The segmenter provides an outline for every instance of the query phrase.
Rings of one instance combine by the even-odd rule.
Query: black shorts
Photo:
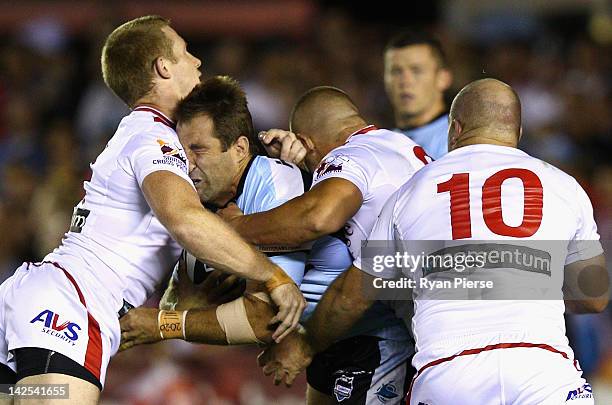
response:
[[[325,351],[315,355],[311,364],[307,369],[307,380],[309,385],[316,390],[332,397],[335,402],[344,405],[384,404],[391,405],[403,403],[409,384],[415,372],[410,363],[414,350],[411,342],[386,340],[378,337],[370,336],[357,336],[337,342]]]
[[[102,391],[102,385],[98,379],[89,371],[84,367],[73,360],[59,353],[51,351],[47,349],[28,347],[26,348],[20,348],[13,351],[17,371],[15,373],[8,365],[0,364],[0,384],[14,384],[25,377],[50,373],[55,373],[69,375],[89,382],[95,385]]]

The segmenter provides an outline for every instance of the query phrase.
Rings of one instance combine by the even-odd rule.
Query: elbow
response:
[[[172,236],[177,242],[183,246],[185,246],[185,241],[189,240],[193,227],[179,222],[176,222],[171,225],[166,227]]]
[[[330,234],[342,229],[345,223],[340,221],[337,216],[334,216],[332,212],[328,214],[324,213],[311,211],[307,213],[305,219],[309,232],[316,238]]]

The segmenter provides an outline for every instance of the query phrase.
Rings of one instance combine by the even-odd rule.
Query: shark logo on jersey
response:
[[[353,383],[354,377],[342,376],[336,379],[334,389],[334,394],[338,402],[341,402],[351,396],[353,389]]]
[[[396,385],[395,387],[393,380],[389,382],[382,384],[375,393],[381,403],[385,403],[390,400],[394,398],[398,397]]]
[[[349,158],[344,155],[339,155],[335,156],[331,156],[325,159],[319,166],[315,171],[316,175],[316,180],[323,176],[329,173],[337,172],[341,172],[343,164],[349,161]]]

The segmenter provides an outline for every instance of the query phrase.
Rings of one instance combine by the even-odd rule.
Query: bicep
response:
[[[169,171],[160,170],[149,174],[145,177],[142,183],[142,190],[146,200],[155,215],[164,226],[172,233],[174,228],[179,222],[184,211],[191,208],[202,209],[198,196],[190,183],[181,177]]]
[[[332,233],[342,228],[346,222],[356,214],[360,208],[363,202],[363,197],[359,188],[350,181],[339,178],[329,178],[317,184],[310,190],[303,197],[311,201],[312,210],[311,213],[320,223],[329,228],[329,233]]]

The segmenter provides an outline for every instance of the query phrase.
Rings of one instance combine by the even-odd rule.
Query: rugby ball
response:
[[[184,250],[183,253],[183,260],[186,266],[186,269],[188,276],[193,283],[197,285],[203,282],[211,272],[215,270],[214,268],[198,260],[191,254]]]

